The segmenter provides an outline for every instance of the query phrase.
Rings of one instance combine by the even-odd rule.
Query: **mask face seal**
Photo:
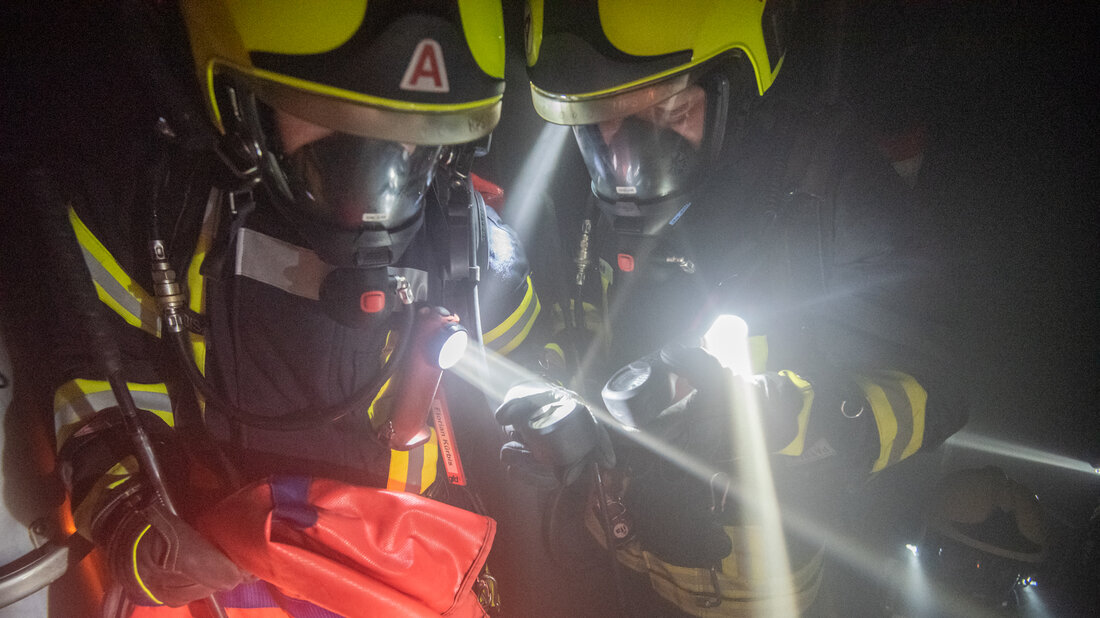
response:
[[[247,84],[227,80],[226,86],[236,121],[230,130],[256,142],[264,188],[276,210],[324,261],[336,267],[379,267],[393,264],[402,254],[423,222],[423,203],[434,176],[441,146],[409,144],[339,132],[278,110],[258,99]]]
[[[606,212],[614,217],[637,218],[636,224],[628,227],[644,234],[656,233],[690,202],[692,189],[703,181],[721,146],[728,102],[728,80],[718,73],[706,76],[664,100],[624,117],[574,127],[574,133],[592,180],[592,189]]]
[[[696,85],[636,114],[595,124],[575,127],[575,133],[583,156],[592,178],[595,193],[604,200],[615,201],[622,199],[643,203],[655,201],[683,188],[698,176],[704,157],[700,150],[703,139],[707,95],[701,87]]]
[[[276,135],[268,149],[274,153],[272,170],[285,197],[310,217],[342,229],[398,229],[417,215],[423,198],[431,182],[440,147],[406,144],[335,132],[281,112],[270,110]]]

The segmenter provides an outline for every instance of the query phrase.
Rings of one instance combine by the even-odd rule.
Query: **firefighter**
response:
[[[553,303],[562,331],[548,351],[574,370],[573,398],[604,404],[610,414],[595,414],[596,425],[612,435],[583,442],[588,459],[545,438],[568,394],[518,395],[498,409],[498,420],[513,429],[516,443],[505,449],[506,464],[530,477],[543,478],[549,465],[562,483],[586,479],[600,490],[558,489],[575,498],[574,514],[602,546],[614,546],[628,613],[708,616],[825,612],[822,580],[826,548],[820,531],[837,528],[847,496],[871,476],[936,445],[964,425],[966,414],[938,302],[951,293],[930,265],[904,182],[863,136],[841,98],[815,87],[824,71],[806,63],[832,57],[836,49],[788,46],[792,39],[827,42],[824,19],[795,20],[783,2],[638,3],[609,0],[576,4],[548,0],[528,3],[526,52],[534,107],[544,120],[572,128],[591,182],[590,207],[561,227],[574,231],[575,252],[563,258],[574,294]],[[759,506],[740,501],[738,489],[758,479],[738,478],[729,467],[747,457],[729,436],[749,407],[726,396],[728,388],[758,402],[774,484],[783,519],[815,523],[785,528],[788,589],[777,595],[775,577],[760,566],[766,557]],[[747,332],[750,364],[733,372],[697,342],[720,314],[738,315]],[[668,453],[688,454],[706,462],[713,473],[699,473]],[[566,517],[563,498],[553,500],[552,533]],[[664,441],[657,448],[638,434]],[[594,460],[587,475],[576,470]]]
[[[116,114],[140,123],[115,134],[110,115],[78,127],[82,137],[47,166],[28,172],[24,197],[51,222],[62,216],[94,281],[101,315],[120,351],[120,370],[178,509],[166,508],[119,412],[120,401],[77,324],[62,354],[66,376],[54,397],[57,451],[78,531],[96,542],[114,583],[110,612],[134,605],[149,615],[211,596],[229,612],[267,610],[272,615],[315,615],[342,607],[320,580],[305,587],[317,595],[303,600],[260,581],[194,529],[206,509],[231,490],[274,475],[306,475],[410,494],[441,496],[462,471],[451,470],[454,434],[435,429],[427,414],[448,400],[436,387],[441,365],[424,369],[427,351],[447,350],[437,335],[462,333],[494,352],[510,352],[524,341],[539,311],[521,247],[474,185],[495,189],[470,173],[472,159],[485,149],[500,114],[504,59],[502,9],[498,2],[450,3],[357,2],[324,8],[227,0],[215,2],[129,3],[77,13],[104,36],[116,37],[97,72],[73,77],[89,97],[117,87]],[[454,599],[465,598],[474,579],[459,579]],[[430,565],[421,565],[420,582],[438,581]],[[63,318],[86,311],[59,303]],[[209,525],[222,531],[232,523],[224,518]],[[286,485],[272,484],[265,495],[279,494]]]
[[[928,589],[907,590],[908,597],[892,609],[895,613],[909,616],[973,614],[977,609],[1015,616],[1018,607],[1027,603],[1026,590],[1043,570],[1049,555],[1050,546],[1047,516],[1034,491],[1008,476],[1004,470],[992,465],[955,471],[942,478],[933,493],[924,513],[924,532],[917,546],[917,559],[928,577],[923,582]]]

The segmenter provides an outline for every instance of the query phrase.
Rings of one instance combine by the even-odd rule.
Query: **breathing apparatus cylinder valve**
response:
[[[436,397],[443,370],[456,364],[466,350],[469,335],[457,316],[440,307],[422,307],[417,311],[409,342],[411,347],[402,364],[395,369],[391,382],[382,395],[375,403],[376,417],[386,419],[379,429],[379,437],[393,450],[409,450],[427,442],[431,436],[429,420],[433,401]],[[414,307],[408,306],[404,310],[413,311]]]

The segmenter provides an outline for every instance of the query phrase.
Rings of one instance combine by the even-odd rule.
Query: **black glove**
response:
[[[701,347],[669,347],[661,351],[662,357],[670,366],[670,371],[686,379],[697,390],[688,397],[660,413],[658,417],[665,425],[685,422],[699,425],[691,432],[723,438],[729,434],[730,411],[737,412],[746,401],[753,400],[760,406],[760,418],[769,452],[775,452],[787,445],[798,433],[797,417],[803,406],[802,392],[790,379],[778,373],[770,372],[747,376],[734,375],[718,363],[717,359]]]
[[[114,508],[118,512],[93,530],[94,540],[105,550],[109,571],[116,582],[120,583],[132,599],[172,606],[181,606],[209,596],[215,592],[232,590],[249,576],[180,518],[171,514],[157,499],[147,499],[144,505],[134,508],[127,504],[119,504]]]
[[[512,388],[495,414],[497,422],[506,427],[512,427],[512,440],[502,447],[501,459],[508,472],[532,484],[544,486],[559,483],[567,485],[575,481],[592,460],[608,467],[614,466],[615,459],[610,439],[605,428],[597,422],[579,396],[564,388],[545,383],[523,383]]]

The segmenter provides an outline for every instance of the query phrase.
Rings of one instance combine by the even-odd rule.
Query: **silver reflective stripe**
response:
[[[97,412],[118,406],[119,402],[110,389],[99,391],[95,393],[85,393],[79,397],[75,397],[54,408],[54,426],[59,433],[62,429],[87,420]],[[144,410],[172,413],[172,399],[162,393],[148,393],[142,390],[135,390],[131,388],[130,392],[133,396],[135,405]]]
[[[325,262],[313,251],[247,228],[243,228],[238,232],[235,265],[235,274],[272,286],[291,294],[312,300],[319,300],[319,290],[324,279],[335,268]],[[428,280],[426,271],[408,268],[390,268],[388,272],[405,276],[409,283],[415,300],[426,300],[428,293]]]
[[[313,300],[318,300],[320,283],[334,268],[324,262],[313,252],[253,230],[242,228],[238,234],[235,270],[236,274],[273,286],[291,294]]]
[[[410,451],[408,458],[406,484],[405,491],[415,493],[421,493],[422,488],[421,484],[423,476],[424,458],[424,449],[433,446],[429,444],[418,447]]]
[[[156,307],[151,300],[149,304],[145,304],[128,290],[108,272],[106,268],[93,256],[91,252],[82,246],[82,251],[86,265],[93,280],[104,293],[139,322],[141,329],[155,336],[160,336],[160,318]]]

